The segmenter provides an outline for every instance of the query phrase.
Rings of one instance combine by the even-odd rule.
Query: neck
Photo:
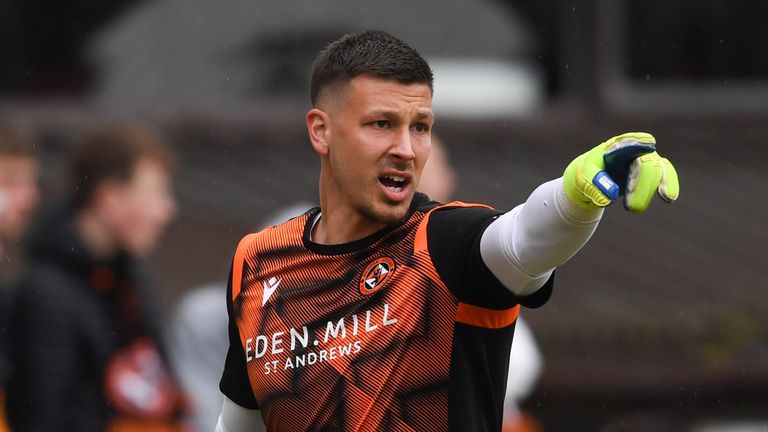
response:
[[[327,193],[321,180],[320,185],[320,196],[321,218],[315,225],[311,234],[312,242],[329,245],[347,243],[364,238],[384,228],[386,224],[374,221],[366,217],[356,209],[344,204]]]
[[[75,228],[87,248],[98,258],[109,258],[116,255],[118,251],[117,243],[108,226],[100,217],[91,210],[87,209],[79,211],[75,219]]]
[[[323,206],[321,203],[321,217],[315,226],[312,232],[312,241],[316,243],[330,245],[347,243],[364,238],[386,227],[386,224],[371,222],[355,211],[343,211],[349,209],[341,209],[330,206]]]

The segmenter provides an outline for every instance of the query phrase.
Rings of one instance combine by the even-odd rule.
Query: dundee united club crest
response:
[[[369,264],[364,271],[359,285],[361,293],[365,295],[371,294],[379,290],[393,274],[396,266],[394,260],[388,257],[382,257]]]

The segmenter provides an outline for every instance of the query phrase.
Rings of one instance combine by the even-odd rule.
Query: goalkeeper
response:
[[[320,159],[320,206],[274,227],[246,236],[236,250],[227,291],[230,345],[220,386],[225,398],[217,429],[222,432],[335,430],[342,431],[500,431],[510,348],[519,306],[540,307],[551,297],[555,269],[576,253],[591,237],[607,205],[621,197],[624,207],[633,212],[644,212],[657,192],[667,203],[678,199],[678,177],[671,163],[657,154],[655,138],[647,133],[628,133],[609,139],[573,160],[560,177],[536,188],[524,203],[505,213],[480,205],[455,202],[442,205],[415,191],[430,149],[432,124],[432,71],[420,55],[400,40],[380,31],[347,35],[322,50],[312,70],[312,107],[305,116],[311,144]]]

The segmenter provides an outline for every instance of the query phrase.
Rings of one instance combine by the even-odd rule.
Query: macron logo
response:
[[[278,287],[282,280],[279,280],[274,277],[271,277],[268,282],[263,282],[263,287],[262,306],[264,306],[275,291]]]

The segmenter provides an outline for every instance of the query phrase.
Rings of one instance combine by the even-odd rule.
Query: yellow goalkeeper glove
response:
[[[640,132],[624,134],[611,138],[578,157],[569,164],[563,176],[564,188],[567,195],[577,205],[587,208],[605,207],[622,195],[624,207],[632,212],[641,212],[647,209],[655,191],[666,202],[673,202],[679,197],[679,182],[676,170],[669,160],[660,156],[656,151],[656,140],[651,134]]]

